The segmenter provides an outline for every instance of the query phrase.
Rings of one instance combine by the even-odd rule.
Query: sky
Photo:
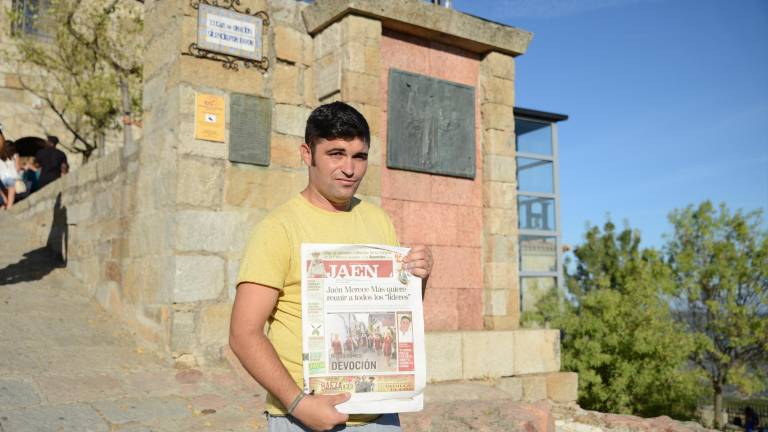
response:
[[[583,241],[587,225],[601,225],[609,218],[621,228],[625,223],[641,232],[643,246],[662,247],[665,233],[672,232],[667,216],[673,210],[709,200],[726,203],[730,209],[768,209],[768,0],[501,0],[489,1],[453,0],[454,9],[532,32],[534,37],[525,54],[516,58],[516,106],[566,114],[570,119],[559,124],[561,222],[563,243],[576,245]]]

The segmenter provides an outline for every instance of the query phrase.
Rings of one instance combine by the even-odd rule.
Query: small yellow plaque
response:
[[[195,101],[195,139],[219,142],[225,142],[225,98],[222,96],[207,94],[197,93]]]

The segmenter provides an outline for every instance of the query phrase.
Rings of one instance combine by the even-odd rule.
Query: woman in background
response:
[[[6,140],[0,127],[0,196],[3,208],[10,209],[14,204],[16,196],[16,182],[19,178],[18,174],[19,170],[19,160],[12,143]]]

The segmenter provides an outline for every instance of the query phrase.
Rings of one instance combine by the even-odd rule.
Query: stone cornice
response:
[[[459,12],[455,10],[415,0],[318,0],[303,9],[302,14],[308,32],[313,35],[349,14],[360,15],[380,20],[384,28],[406,33],[458,47],[481,54],[494,51],[516,56],[525,53],[533,35],[527,31],[493,22]]]

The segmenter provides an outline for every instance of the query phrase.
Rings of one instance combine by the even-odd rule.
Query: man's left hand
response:
[[[428,246],[421,245],[417,245],[412,247],[408,255],[404,258],[404,262],[406,265],[406,269],[412,274],[420,278],[425,279],[431,274],[433,263],[433,259],[431,251]]]

